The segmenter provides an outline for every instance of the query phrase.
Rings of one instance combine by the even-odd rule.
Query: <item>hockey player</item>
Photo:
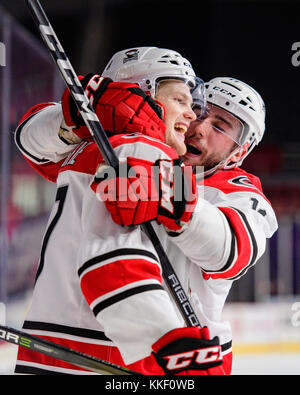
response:
[[[24,115],[15,133],[16,143],[30,165],[46,178],[57,183],[56,199],[43,240],[40,259],[31,306],[23,326],[24,330],[63,345],[121,365],[126,365],[145,374],[223,374],[221,348],[217,338],[211,339],[207,328],[186,328],[163,286],[159,260],[151,243],[139,227],[129,228],[120,227],[113,222],[104,204],[98,201],[92,188],[95,174],[103,160],[95,144],[90,138],[67,89],[62,98],[62,103],[45,103],[35,106]],[[112,135],[111,142],[119,158],[125,158],[132,165],[139,160],[148,166],[158,160],[172,161],[185,153],[184,134],[191,123],[196,117],[192,107],[197,81],[189,62],[176,52],[163,49],[145,47],[121,52],[117,56],[129,73],[139,70],[149,91],[160,101],[159,105],[130,79],[123,83],[113,82],[98,75],[89,76],[81,80],[107,133]],[[18,354],[16,372],[27,373],[87,373],[69,364],[20,347]],[[113,58],[107,69],[114,70]]]
[[[208,327],[212,336],[219,336],[222,348],[225,372],[229,374],[231,370],[232,351],[231,347],[232,339],[230,324],[222,320],[222,310],[233,281],[238,279],[253,266],[265,251],[266,239],[271,237],[277,228],[277,221],[270,203],[263,193],[260,181],[257,177],[242,170],[240,166],[245,158],[262,139],[265,128],[265,107],[261,96],[247,84],[233,78],[213,78],[206,84],[207,110],[204,116],[195,108],[198,118],[191,123],[185,138],[187,152],[183,158],[186,163],[194,165],[197,179],[198,200],[192,215],[182,223],[161,217],[159,204],[146,204],[145,200],[137,201],[134,206],[131,201],[127,206],[123,200],[120,204],[118,199],[106,201],[106,205],[116,223],[123,225],[135,225],[156,217],[158,223],[165,226],[157,226],[157,233],[178,275],[185,287],[201,323]],[[151,203],[152,196],[148,198]]]

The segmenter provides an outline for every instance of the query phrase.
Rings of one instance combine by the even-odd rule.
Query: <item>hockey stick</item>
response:
[[[98,118],[87,97],[76,74],[49,21],[41,5],[38,0],[25,0],[32,14],[34,20],[46,45],[49,50],[54,61],[57,65],[64,80],[73,98],[84,121],[96,143],[106,163],[113,167],[117,166],[119,161]],[[151,224],[148,223],[141,226],[150,239],[160,259],[162,269],[163,277],[173,298],[185,321],[187,326],[200,326],[198,319],[176,274]]]
[[[85,369],[104,375],[142,375],[142,374],[120,366],[106,361],[104,361],[92,356],[57,344],[37,337],[9,327],[0,325],[0,340],[4,340],[15,345],[18,345],[31,350],[56,358]]]

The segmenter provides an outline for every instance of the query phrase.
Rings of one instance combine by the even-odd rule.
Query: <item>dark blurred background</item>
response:
[[[127,0],[40,0],[76,72],[82,74],[93,71],[101,72],[112,55],[119,50],[139,46],[157,46],[176,50],[189,59],[198,75],[206,81],[217,76],[230,76],[242,80],[255,88],[263,96],[267,111],[265,135],[263,141],[246,160],[243,167],[261,177],[264,191],[274,207],[283,229],[288,228],[282,234],[273,238],[266,258],[269,263],[268,270],[264,274],[271,281],[262,283],[247,295],[249,300],[261,295],[275,295],[279,293],[300,293],[299,247],[300,237],[300,179],[299,175],[300,163],[300,103],[299,99],[300,81],[300,56],[292,49],[293,43],[300,51],[300,1],[214,0],[207,1],[147,0],[141,1]],[[43,44],[24,0],[1,0],[1,7],[13,17],[12,28],[18,23],[35,37],[41,48]],[[291,277],[288,282],[280,282],[280,274],[285,270],[280,266],[287,258],[290,262]],[[22,81],[22,72],[18,72],[16,89],[11,89],[11,97],[18,95],[18,81]],[[22,60],[19,67],[28,65],[27,56],[20,53]],[[56,82],[56,100],[61,93],[60,83]],[[280,246],[286,246],[283,251]]]
[[[257,89],[265,100],[267,112],[267,126],[263,144],[273,145],[274,153],[269,146],[267,154],[273,154],[272,163],[267,163],[262,172],[267,173],[273,169],[290,172],[298,169],[284,167],[298,165],[300,161],[294,162],[298,158],[299,146],[298,116],[300,108],[299,95],[299,83],[300,67],[292,66],[292,44],[300,41],[300,28],[299,23],[300,1],[268,1],[246,0],[235,1],[223,0],[198,1],[156,0],[146,1],[122,0],[44,0],[42,3],[54,28],[76,71],[83,74],[92,71],[101,72],[113,53],[119,50],[136,46],[157,46],[177,50],[191,61],[196,73],[205,80],[218,76],[233,76],[248,83]],[[23,0],[2,0],[2,5],[21,23],[31,32],[40,39],[37,29]],[[291,160],[290,164],[282,163],[284,159]],[[280,151],[276,151],[278,144]]]

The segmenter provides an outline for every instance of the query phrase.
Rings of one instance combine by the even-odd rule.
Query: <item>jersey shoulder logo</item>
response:
[[[248,177],[244,176],[237,176],[239,177],[235,177],[232,179],[228,180],[228,184],[229,183],[233,185],[245,187],[250,188],[257,189],[257,187],[250,181]]]

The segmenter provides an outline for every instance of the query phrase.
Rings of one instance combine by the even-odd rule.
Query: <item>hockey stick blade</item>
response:
[[[23,347],[69,363],[96,373],[104,375],[142,375],[142,374],[120,366],[97,358],[92,356],[57,344],[26,333],[9,327],[0,325],[0,339],[13,344],[18,345]]]
[[[101,124],[83,89],[79,80],[76,74],[43,9],[38,0],[25,0],[32,14],[33,18],[48,49],[54,61],[58,67],[71,95],[75,102],[81,115],[106,163],[113,167],[117,166],[119,161]],[[151,223],[140,225],[151,241],[160,259],[162,269],[163,277],[171,295],[179,310],[187,326],[201,326],[185,292],[157,236]]]

